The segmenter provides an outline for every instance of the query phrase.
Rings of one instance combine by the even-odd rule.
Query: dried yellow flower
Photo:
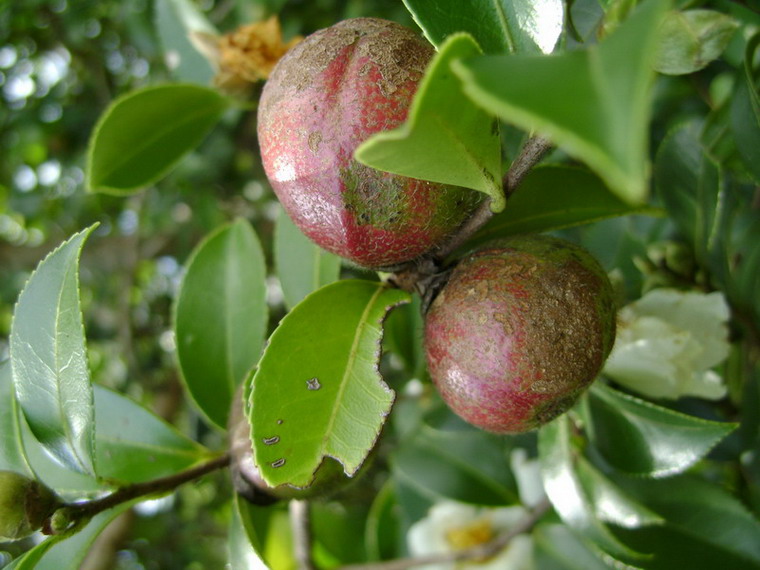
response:
[[[267,78],[278,61],[288,50],[301,41],[302,37],[296,37],[284,44],[280,24],[276,15],[267,20],[243,26],[218,39],[218,71],[215,81],[216,85],[225,90],[236,92],[244,89],[247,85]]]

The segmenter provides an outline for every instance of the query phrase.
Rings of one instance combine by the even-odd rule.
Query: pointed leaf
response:
[[[577,158],[585,162],[623,199],[631,203],[644,203],[647,190],[647,146],[651,88],[654,76],[652,66],[658,37],[656,29],[669,2],[663,1],[649,1],[641,4],[630,18],[600,44],[590,46],[584,51],[575,51],[549,56],[518,55],[486,56],[452,63],[453,70],[463,79],[465,92],[475,101],[504,120],[527,130],[535,130]]]
[[[134,483],[170,475],[188,468],[209,457],[210,453],[202,446],[186,437],[172,426],[129,398],[103,387],[95,386],[96,426],[96,448],[100,476],[112,482]]]
[[[383,321],[390,307],[409,301],[409,294],[374,282],[355,280],[344,280],[325,287],[307,297],[284,318],[271,337],[253,378],[250,413],[255,462],[269,486],[288,484],[298,487],[308,486],[324,457],[329,456],[341,462],[347,475],[352,476],[359,468],[378,437],[395,396],[379,376],[378,365]]]
[[[19,425],[17,419],[17,406],[15,396],[10,361],[2,361],[0,365],[0,470],[7,470],[31,476],[31,471],[24,456]]]
[[[374,135],[359,146],[355,152],[357,160],[375,168],[410,177],[475,189],[490,195],[494,212],[503,209],[504,199],[501,181],[500,146],[498,123],[493,117],[476,106],[462,93],[460,81],[452,74],[450,67],[452,61],[481,53],[477,43],[468,34],[456,34],[445,41],[429,66],[412,103],[407,121],[400,127]]]
[[[665,16],[660,29],[661,37],[655,69],[660,73],[676,75],[693,73],[705,67],[723,53],[739,24],[732,17],[713,10],[696,9],[683,11],[671,11]]]
[[[541,428],[539,432],[538,446],[542,477],[545,491],[555,509],[564,522],[610,555],[622,560],[640,558],[642,555],[630,549],[620,542],[597,517],[593,506],[586,494],[575,469],[574,458],[579,451],[573,448],[570,436],[570,421],[566,414]]]
[[[176,165],[182,157],[195,148],[219,120],[229,105],[228,100],[212,89],[190,84],[163,84],[136,90],[116,100],[101,117],[89,142],[87,173],[87,188],[92,191],[121,195],[133,193],[158,180]]]
[[[474,37],[487,53],[526,53],[542,51],[548,53],[552,51],[562,31],[564,20],[564,9],[562,0],[477,0],[465,2],[458,0],[439,0],[434,3],[424,0],[403,0],[406,6],[431,43],[439,47],[449,35],[458,32],[468,32]]]
[[[90,475],[95,475],[94,452],[94,423],[93,396],[89,373],[79,295],[79,258],[85,241],[94,227],[94,225],[70,238],[44,259],[33,273],[20,295],[14,313],[10,336],[10,350],[16,397],[34,435],[51,455],[71,470]]]
[[[612,466],[627,473],[655,477],[664,477],[680,473],[700,460],[720,441],[736,428],[737,424],[716,422],[690,416],[664,408],[614,390],[597,382],[591,388],[589,398],[592,442]]]
[[[588,171],[574,167],[550,165],[533,168],[509,199],[505,210],[491,219],[476,235],[468,245],[517,234],[538,233],[599,221],[606,218],[636,214],[660,215],[660,211],[646,206],[632,206],[612,193],[599,177]]]
[[[328,252],[315,244],[306,237],[291,220],[282,209],[280,209],[274,233],[274,259],[287,308],[292,308],[310,293],[337,280],[339,276],[341,264],[341,258]]]
[[[268,313],[266,301],[266,265],[258,238],[248,222],[242,219],[223,227],[211,234],[196,248],[189,261],[176,303],[174,323],[178,357],[183,379],[193,400],[210,421],[224,429],[235,389],[242,382],[253,365],[258,361],[266,332]]]
[[[195,48],[190,40],[190,33],[199,32],[216,35],[215,29],[192,0],[158,0],[155,4],[155,9],[154,19],[157,31],[157,36],[163,47],[164,58],[174,77],[180,80],[206,85],[210,83],[214,75],[213,70],[207,59],[202,56]]]

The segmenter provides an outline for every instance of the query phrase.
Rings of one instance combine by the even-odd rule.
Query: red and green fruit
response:
[[[595,259],[581,247],[556,238],[538,235],[517,237],[494,242],[463,258],[454,269],[446,284],[430,306],[425,323],[425,347],[430,375],[444,400],[452,410],[469,423],[494,433],[518,433],[536,429],[569,409],[598,374],[614,343],[616,319],[613,291],[607,275]]]
[[[284,209],[303,233],[320,246],[359,265],[371,268],[390,268],[418,257],[441,243],[465,220],[480,199],[478,192],[382,172],[358,163],[352,156],[357,146],[375,133],[397,127],[405,121],[412,98],[434,52],[430,44],[409,29],[389,21],[369,18],[348,19],[311,35],[287,53],[276,66],[263,89],[258,112],[258,135],[263,165],[268,178]]]

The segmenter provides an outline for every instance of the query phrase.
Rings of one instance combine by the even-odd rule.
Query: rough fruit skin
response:
[[[523,236],[493,242],[466,257],[458,264],[425,316],[425,347],[430,374],[442,397],[452,410],[469,423],[494,433],[518,433],[536,429],[568,410],[598,374],[614,343],[616,324],[615,304],[612,287],[603,269],[587,251],[566,241],[547,236]]]
[[[40,483],[12,471],[0,471],[0,542],[19,540],[28,536],[40,528],[46,518],[50,516],[59,503],[52,491]]]
[[[304,234],[323,248],[365,267],[389,268],[419,256],[441,242],[461,224],[479,200],[478,194],[470,190],[423,181],[379,171],[363,165],[353,159],[353,151],[372,134],[397,127],[404,122],[419,81],[434,51],[429,44],[410,30],[392,22],[369,18],[358,18],[343,21],[309,36],[280,60],[264,87],[258,109],[258,137],[263,165],[270,183],[287,213]]]

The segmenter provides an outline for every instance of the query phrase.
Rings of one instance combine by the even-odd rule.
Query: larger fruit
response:
[[[426,316],[425,345],[430,374],[445,401],[453,411],[468,422],[485,430],[498,433],[519,433],[537,428],[569,409],[598,374],[614,343],[616,319],[612,287],[604,271],[588,252],[569,242],[546,236],[528,236],[495,242],[463,259],[453,271],[447,283],[432,304]]]
[[[433,52],[430,45],[411,31],[395,23],[378,19],[361,18],[344,21],[313,34],[288,52],[278,63],[262,91],[258,115],[258,134],[263,164],[270,183],[286,211],[303,233],[323,248],[365,267],[388,268],[418,257],[440,243],[462,223],[479,199],[477,192],[378,171],[354,161],[353,154],[356,147],[374,133],[395,128],[405,121],[410,103]]]

